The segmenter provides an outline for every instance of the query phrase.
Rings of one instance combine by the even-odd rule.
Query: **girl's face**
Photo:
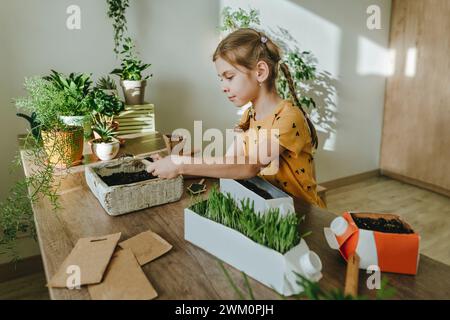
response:
[[[243,106],[257,97],[259,91],[259,87],[256,75],[256,71],[252,72],[245,69],[243,67],[238,69],[220,57],[214,62],[222,85],[222,89],[229,99],[235,106],[239,107]]]

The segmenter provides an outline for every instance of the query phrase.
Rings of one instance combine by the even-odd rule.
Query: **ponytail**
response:
[[[289,89],[291,96],[293,99],[295,104],[299,107],[307,121],[312,140],[312,144],[315,149],[317,149],[318,145],[318,138],[317,133],[313,124],[304,110],[299,100],[297,95],[292,77],[288,67],[286,63],[282,62],[280,62],[280,68],[284,75],[287,81]]]

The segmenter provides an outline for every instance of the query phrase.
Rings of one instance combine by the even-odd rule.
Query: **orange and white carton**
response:
[[[330,228],[324,228],[325,237],[329,245],[332,249],[339,250],[346,262],[350,256],[356,252],[360,258],[360,269],[366,269],[370,266],[378,266],[380,271],[413,275],[417,274],[420,254],[419,249],[420,236],[412,230],[412,228],[397,215],[390,214],[346,212],[341,216],[336,218],[332,221]],[[358,227],[353,218],[352,215],[356,218],[369,218],[376,219],[383,218],[387,220],[397,219],[403,223],[404,227],[411,230],[411,233],[404,234],[383,232],[363,229]]]

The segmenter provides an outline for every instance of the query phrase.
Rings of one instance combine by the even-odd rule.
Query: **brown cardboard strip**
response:
[[[104,277],[103,281],[99,284],[91,285],[88,286],[88,290],[93,300],[150,300],[157,297],[157,293],[149,281],[139,265],[135,257],[130,249],[126,249],[116,251],[112,258]]]
[[[74,285],[96,284],[102,281],[103,275],[114,252],[121,235],[121,233],[118,233],[105,236],[84,238],[79,239],[69,255],[64,261],[58,270],[48,283],[49,287],[63,288]],[[72,279],[76,279],[78,274],[74,274],[78,272],[80,283],[72,283]]]
[[[130,249],[136,257],[138,261],[141,266],[147,263],[152,261],[169,251],[173,247],[167,241],[162,238],[157,234],[149,230],[145,232],[139,234],[118,244],[122,249]]]

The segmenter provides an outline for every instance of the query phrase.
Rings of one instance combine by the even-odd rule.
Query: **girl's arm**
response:
[[[200,176],[216,178],[241,179],[247,179],[257,175],[264,165],[260,163],[250,163],[250,159],[247,157],[240,158],[236,157],[224,156],[226,157],[215,157],[203,158],[196,160],[203,162],[196,164],[194,158],[185,159],[185,163],[179,163],[183,161],[176,159],[172,159],[172,160],[178,168],[178,174]]]
[[[229,155],[231,148],[234,148],[234,144],[229,148],[225,157],[195,157],[171,155],[154,162],[147,167],[147,171],[161,178],[173,178],[181,174],[187,175],[211,177],[216,178],[243,179],[247,179],[255,176],[263,169],[279,156],[284,150],[283,146],[278,145],[278,153],[271,153],[273,149],[268,142],[261,142],[268,144],[266,150],[270,150],[269,155],[263,158],[252,158],[244,156],[243,148],[238,148],[238,155]]]

